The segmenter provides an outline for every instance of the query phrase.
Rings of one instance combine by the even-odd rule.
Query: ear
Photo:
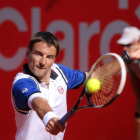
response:
[[[28,60],[30,52],[30,51],[31,50],[27,49],[26,53],[26,57]]]

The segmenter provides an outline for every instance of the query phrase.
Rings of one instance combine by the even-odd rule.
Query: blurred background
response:
[[[93,63],[102,55],[109,52],[113,52],[118,54],[122,54],[122,48],[116,42],[120,37],[124,27],[129,26],[135,26],[140,29],[140,0],[64,0],[40,0],[42,1],[34,0],[0,0],[0,76],[1,80],[0,85],[0,92],[1,96],[0,107],[0,140],[14,140],[15,133],[16,129],[14,117],[14,111],[11,102],[11,88],[13,79],[17,72],[22,71],[22,65],[27,62],[25,54],[30,39],[33,34],[39,31],[49,31],[55,34],[61,42],[61,50],[56,62],[68,66],[73,69],[78,69],[84,71],[88,71]],[[91,139],[98,140],[135,140],[135,128],[134,115],[135,97],[131,87],[129,78],[128,76],[125,87],[119,98],[112,104],[104,108],[97,109],[95,108],[83,110],[77,113],[68,123],[65,135],[64,140],[87,140]],[[67,96],[68,104],[68,110],[72,108],[79,96],[81,89],[69,91]]]

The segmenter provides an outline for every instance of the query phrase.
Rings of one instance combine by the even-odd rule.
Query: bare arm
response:
[[[113,75],[114,75],[120,71],[120,66],[118,61],[115,60],[111,62],[105,65],[104,65],[92,73],[91,78],[96,78],[100,80],[101,79],[100,74],[101,72],[102,74],[102,78],[104,75],[104,78],[109,77]],[[127,53],[132,60],[135,59],[140,59],[140,38],[139,41],[134,44],[133,45],[132,47],[128,48]],[[87,79],[88,73],[89,72],[85,72],[86,76]]]
[[[45,114],[50,111],[53,111],[51,107],[49,105],[47,100],[41,97],[35,97],[32,101],[31,103],[33,108],[36,112],[40,118],[42,120]]]
[[[47,100],[41,97],[35,97],[34,99],[33,97],[32,103],[31,101],[32,107],[36,112],[40,119],[43,120],[44,116],[47,116],[47,113],[52,112],[53,112],[52,108],[50,107]],[[59,118],[55,117],[52,117],[48,122],[46,125],[46,130],[53,135],[57,135],[59,132],[63,132],[65,128],[65,126],[64,126],[59,122]]]
[[[136,99],[140,104],[140,79],[133,73],[129,71],[130,79],[132,87],[135,93]]]
[[[136,108],[135,108],[137,112],[140,112],[140,73],[139,60],[138,61],[134,63],[134,61],[132,64],[128,65],[129,74],[130,78],[130,80],[133,90],[135,94],[136,100]]]
[[[115,75],[120,71],[120,65],[119,61],[115,59],[115,60],[112,61],[112,62],[105,64],[100,67],[99,67],[94,71],[92,72],[94,73],[92,73],[90,78],[95,78],[99,80],[101,80],[99,81],[103,84],[102,85],[108,84],[107,83],[108,80],[111,84],[112,80],[112,79],[114,76]],[[86,71],[86,76],[88,76],[88,74]]]
[[[140,35],[139,37],[139,41],[134,44],[128,48],[127,52],[128,54],[131,59],[140,59]]]

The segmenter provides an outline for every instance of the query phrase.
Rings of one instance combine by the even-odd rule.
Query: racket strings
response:
[[[101,87],[99,91],[95,93],[93,93],[91,97],[90,97],[94,105],[99,106],[106,104],[112,100],[112,99],[116,94],[117,90],[119,86],[121,76],[118,74],[117,74],[118,72],[115,67],[117,66],[118,68],[118,63],[116,60],[116,62],[111,65],[110,65],[109,69],[106,69],[106,65],[102,66],[103,62],[102,62],[97,65],[95,70],[94,71],[94,72],[91,77],[94,78],[92,77],[99,79],[101,83]]]

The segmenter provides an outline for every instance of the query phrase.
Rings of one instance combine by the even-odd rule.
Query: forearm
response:
[[[140,101],[140,79],[135,76],[132,76],[131,74],[130,78],[132,87],[135,94],[136,100]]]
[[[31,105],[32,103],[32,107],[36,112],[40,118],[41,119],[43,119],[44,115],[48,112],[53,111],[51,107],[49,105],[47,100],[41,97],[36,97],[32,100]]]
[[[33,110],[35,110],[38,115],[43,122],[45,126],[47,131],[53,135],[57,135],[59,132],[63,132],[65,128],[66,127],[62,125],[59,121],[59,119],[55,113],[53,113],[53,111],[49,104],[48,105],[48,101],[45,99],[41,97],[36,97],[34,98],[33,98],[31,103],[32,105]]]
[[[99,67],[94,71],[93,72],[91,76],[91,78],[96,78],[100,80],[103,79],[109,79],[110,78],[120,71],[120,64],[117,60],[113,60],[113,61],[100,67]],[[88,76],[88,72],[84,72],[86,73],[86,79]]]
[[[119,62],[118,62],[115,60],[113,61],[112,62],[107,64],[107,65],[102,66],[104,67],[100,67],[100,69],[98,69],[94,72],[93,73],[91,77],[91,78],[95,78],[100,79],[100,73],[101,73],[105,72],[104,73],[105,78],[107,74],[108,76],[107,72],[111,70],[110,76],[113,75],[114,75],[120,71],[120,67]],[[123,59],[127,64],[132,58],[132,60],[136,59],[140,59],[140,39],[139,40],[139,41],[132,46],[128,48],[127,53],[127,57],[125,57],[129,60],[126,62],[126,61],[127,60]],[[87,75],[88,75],[87,71],[86,74]],[[107,69],[106,70],[106,71],[103,70]],[[140,36],[138,37],[140,38]],[[124,58],[124,56],[122,57]]]

